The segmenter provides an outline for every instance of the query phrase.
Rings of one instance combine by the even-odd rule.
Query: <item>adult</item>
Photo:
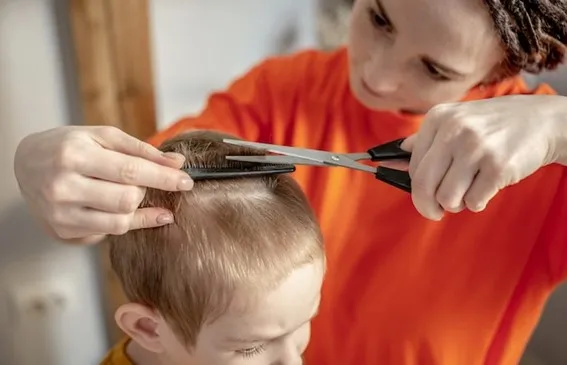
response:
[[[313,337],[306,356],[308,364],[517,364],[549,295],[567,275],[567,102],[544,85],[529,91],[518,72],[552,69],[563,61],[567,36],[567,1],[419,0],[356,0],[353,9],[348,48],[327,53],[311,51],[266,60],[222,92],[212,95],[203,114],[182,120],[149,141],[155,145],[173,135],[194,128],[223,130],[247,139],[339,151],[359,151],[396,138],[410,136],[403,146],[414,153],[409,168],[413,181],[412,197],[364,174],[343,169],[299,168],[296,174],[316,210],[325,233],[329,266],[318,318],[313,323]],[[191,189],[191,182],[177,170],[183,161],[174,155],[163,156],[152,147],[109,127],[66,127],[33,135],[22,141],[15,159],[15,171],[23,193],[38,218],[56,237],[92,242],[104,235],[171,222],[172,217],[162,209],[136,210],[147,186],[168,190]]]

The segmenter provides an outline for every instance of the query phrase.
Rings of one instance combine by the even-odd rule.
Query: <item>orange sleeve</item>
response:
[[[294,110],[294,103],[305,88],[306,79],[305,74],[316,68],[313,61],[318,58],[318,53],[314,51],[303,51],[296,54],[270,58],[253,67],[248,73],[232,82],[226,90],[213,93],[208,99],[205,108],[199,115],[183,118],[151,138],[148,141],[155,146],[176,135],[190,130],[199,129],[217,130],[234,135],[244,139],[254,141],[273,142],[274,130],[282,131],[295,121]]]

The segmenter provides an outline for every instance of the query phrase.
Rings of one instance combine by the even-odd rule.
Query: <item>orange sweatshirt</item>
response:
[[[547,297],[567,273],[567,170],[557,164],[540,170],[518,184],[501,191],[483,213],[465,212],[447,216],[440,222],[428,221],[416,213],[408,194],[376,180],[371,174],[339,168],[298,167],[295,176],[307,194],[320,220],[327,244],[328,267],[320,313],[313,323],[311,343],[307,351],[307,365],[507,365],[517,363],[538,320]],[[180,121],[150,140],[155,145],[176,134],[195,128],[222,130],[250,140],[343,152],[360,152],[379,144],[417,132],[422,117],[368,110],[355,99],[349,90],[346,50],[329,53],[309,51],[267,60],[236,81],[225,91],[212,95],[203,114]],[[519,77],[488,88],[472,90],[466,99],[471,100],[511,94],[554,93],[547,85],[530,92]]]

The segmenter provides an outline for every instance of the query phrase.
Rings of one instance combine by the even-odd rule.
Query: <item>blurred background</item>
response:
[[[344,41],[347,19],[352,0],[27,0],[0,0],[0,365],[97,365],[109,346],[119,335],[110,320],[113,308],[121,298],[105,260],[105,247],[78,248],[59,244],[46,237],[28,214],[13,177],[12,161],[17,144],[26,134],[68,124],[107,124],[116,125],[141,138],[169,125],[182,115],[199,112],[211,91],[225,86],[232,79],[266,56],[293,52],[303,48],[336,48]],[[526,353],[525,365],[567,364],[567,288],[562,288],[553,297]],[[567,68],[538,77],[525,76],[530,84],[545,80],[567,95]]]

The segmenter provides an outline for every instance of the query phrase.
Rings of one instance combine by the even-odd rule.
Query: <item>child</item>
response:
[[[310,322],[317,312],[324,271],[324,253],[319,226],[302,191],[290,176],[284,174],[269,176],[197,181],[191,192],[177,193],[148,190],[142,206],[161,206],[174,211],[176,223],[161,228],[132,231],[124,235],[111,237],[111,263],[130,302],[116,310],[115,321],[128,337],[108,354],[102,365],[169,365],[300,364],[310,336]],[[160,150],[180,153],[187,157],[186,167],[217,168],[236,164],[225,159],[226,155],[258,154],[259,152],[222,143],[222,138],[232,137],[213,132],[190,132],[165,142]]]

